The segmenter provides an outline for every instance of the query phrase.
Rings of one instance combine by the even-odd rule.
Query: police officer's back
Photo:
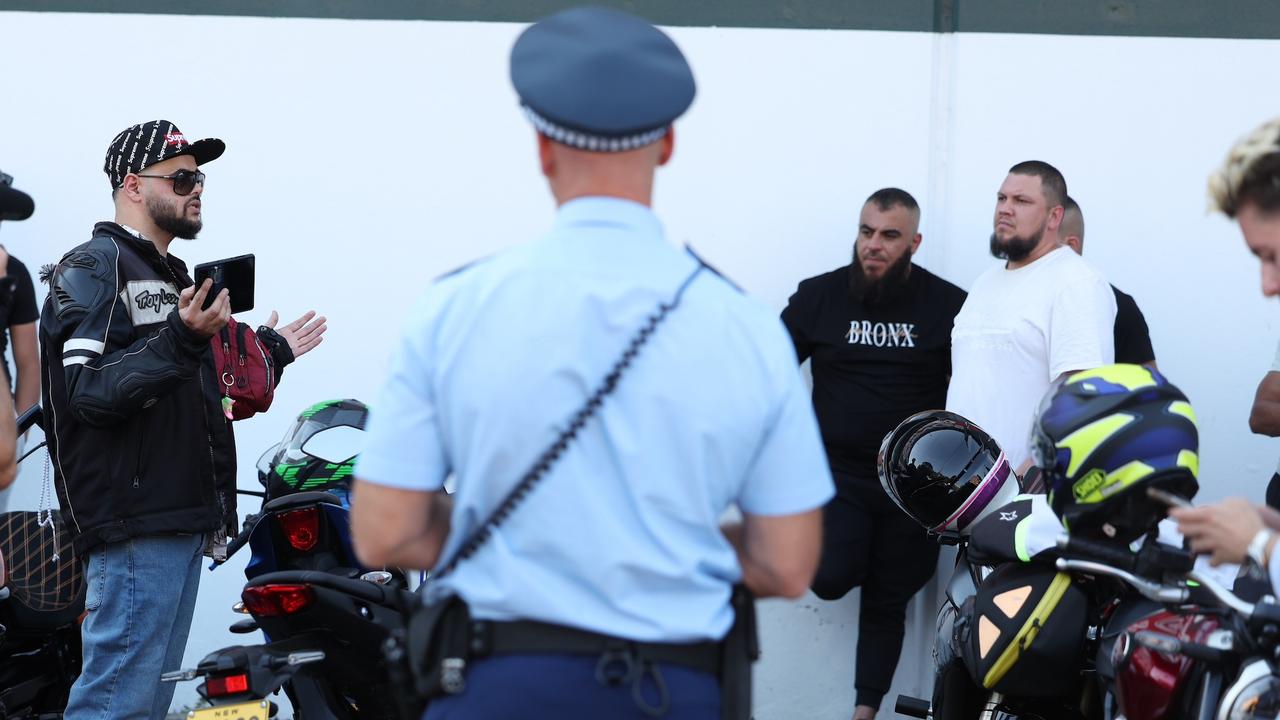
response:
[[[821,505],[832,495],[831,479],[789,339],[774,314],[667,240],[649,205],[655,168],[669,161],[675,145],[670,123],[690,105],[695,91],[691,71],[673,42],[651,25],[618,11],[582,8],[557,14],[525,31],[512,52],[512,79],[538,136],[539,160],[560,208],[554,225],[543,237],[435,281],[411,314],[381,400],[372,410],[368,445],[360,460],[353,521],[358,551],[366,562],[438,569],[429,600],[457,594],[495,632],[550,628],[520,636],[526,650],[469,659],[465,692],[433,701],[429,717],[642,717],[640,702],[673,717],[716,718],[720,704],[714,664],[690,660],[727,633],[735,617],[729,606],[730,585],[742,579],[757,595],[797,596],[805,591],[818,559]],[[550,467],[471,555],[453,564],[460,548],[533,466]],[[622,655],[556,648],[557,641],[575,634],[637,642]],[[743,524],[721,530],[719,518],[733,504],[744,512]],[[452,498],[439,491],[451,472],[458,486]]]

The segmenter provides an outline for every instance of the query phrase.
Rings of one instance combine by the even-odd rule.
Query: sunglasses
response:
[[[168,175],[151,175],[137,174],[138,177],[162,179],[172,179],[173,190],[176,195],[185,196],[191,193],[197,184],[204,186],[207,176],[202,172],[183,169]]]

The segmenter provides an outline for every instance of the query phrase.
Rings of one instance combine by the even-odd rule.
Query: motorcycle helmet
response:
[[[1077,373],[1057,382],[1044,397],[1033,423],[1031,442],[1033,456],[1045,475],[1051,507],[1072,534],[1131,542],[1152,529],[1167,514],[1165,505],[1148,497],[1147,488],[1156,488],[1190,499],[1198,490],[1198,431],[1194,412],[1185,395],[1157,371],[1139,365],[1117,364]]]
[[[259,478],[271,498],[302,491],[329,491],[344,496],[349,488],[356,457],[361,448],[368,409],[364,403],[353,399],[322,401],[304,410],[286,432],[282,441],[270,447],[258,461]]]
[[[932,534],[954,539],[966,536],[970,527],[989,512],[1009,502],[1020,490],[1019,483],[999,445],[982,429],[958,414],[940,410],[920,412],[908,418],[883,439],[878,458],[879,477],[883,488],[896,505]]]

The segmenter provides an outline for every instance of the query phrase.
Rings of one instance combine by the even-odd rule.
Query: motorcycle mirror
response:
[[[260,475],[260,479],[264,479],[266,475],[270,473],[270,462],[278,450],[279,442],[269,447],[259,458],[257,462],[256,467]]]
[[[363,448],[365,437],[364,431],[348,425],[343,425],[327,428],[316,433],[306,440],[301,449],[306,454],[333,464],[347,463],[356,457]]]

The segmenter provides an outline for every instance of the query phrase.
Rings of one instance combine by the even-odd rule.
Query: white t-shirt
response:
[[[1022,268],[1010,270],[998,265],[979,276],[955,320],[952,336],[952,374],[946,408],[967,418],[988,432],[1001,446],[1015,469],[1030,457],[1029,432],[1038,404],[1053,380],[1065,372],[1092,368],[1113,363],[1116,305],[1112,289],[1100,273],[1065,245]]]

